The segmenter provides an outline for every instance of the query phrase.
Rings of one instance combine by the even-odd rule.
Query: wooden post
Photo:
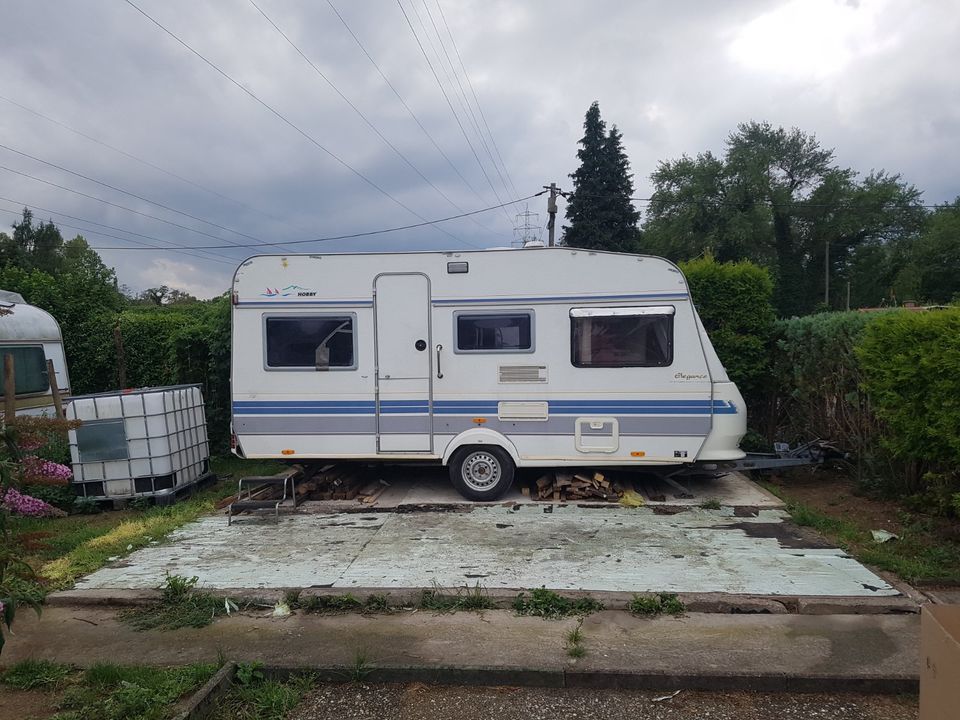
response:
[[[118,318],[114,328],[114,336],[117,364],[117,374],[118,388],[122,390],[126,387],[126,365],[122,334]]]
[[[47,358],[47,373],[57,419],[64,420],[65,416],[53,361]]]
[[[15,367],[13,354],[4,354],[4,401],[5,423],[10,423],[15,417],[16,402],[15,379]]]

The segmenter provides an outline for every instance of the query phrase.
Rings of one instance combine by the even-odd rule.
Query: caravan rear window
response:
[[[355,338],[354,329],[355,319],[354,315],[327,315],[285,316],[265,317],[266,366],[273,369],[308,368],[317,370],[336,369],[354,369],[356,365]]]
[[[13,356],[14,361],[15,391],[16,395],[42,393],[47,391],[49,387],[45,354],[42,346],[0,346],[0,363],[5,355],[9,354]],[[4,396],[4,389],[0,382],[0,397]]]
[[[583,308],[570,310],[571,326],[571,358],[575,367],[657,367],[668,366],[672,363],[673,349],[673,324],[675,309],[671,306],[651,307]]]
[[[456,339],[456,352],[531,352],[533,348],[533,311],[507,313],[471,313],[461,312],[455,313]]]

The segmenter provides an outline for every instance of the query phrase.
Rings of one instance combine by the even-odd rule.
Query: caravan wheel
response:
[[[497,446],[473,446],[459,449],[450,460],[450,475],[452,483],[462,495],[472,500],[485,501],[498,499],[509,489],[513,482],[515,467],[508,453]]]

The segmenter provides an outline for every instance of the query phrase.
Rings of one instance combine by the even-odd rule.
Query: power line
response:
[[[476,116],[470,104],[456,68],[453,63],[428,4],[427,0],[422,0],[425,11],[432,27],[437,37],[440,48],[450,67],[453,78],[459,91],[458,100],[468,116],[473,128],[493,166],[508,197],[511,191],[483,135]]]
[[[514,195],[519,194],[507,167],[504,162],[494,136],[489,126],[473,84],[467,71],[460,52],[456,42],[445,17],[440,0],[436,0],[437,7],[446,30],[472,94],[481,118],[489,136],[494,149],[507,176]]]
[[[283,244],[297,244],[316,243],[329,241],[373,236],[423,227],[437,223],[445,222],[504,208],[511,205],[526,201],[543,194],[547,191],[542,191],[522,198],[460,214],[423,222],[375,230],[303,240],[289,241]],[[93,249],[104,250],[138,250],[143,248],[119,247],[101,247]],[[226,246],[196,246],[192,249],[218,249]],[[278,245],[280,243],[263,243],[244,247],[254,247]]]
[[[220,260],[213,257],[205,257],[190,251],[189,246],[169,240],[102,223],[44,207],[31,203],[0,196],[0,200],[13,204],[21,208],[25,207],[61,217],[65,217],[74,220],[109,229],[162,243],[166,243],[174,247],[167,247],[157,246],[157,250],[171,250],[188,254],[202,260],[206,260],[235,265],[235,261],[231,259],[230,263],[224,260]],[[121,237],[82,227],[71,225],[58,221],[58,226],[68,227],[138,244],[148,244],[134,239]]]
[[[123,0],[158,28],[207,65],[262,106],[324,153],[364,182],[408,212],[421,220],[426,220],[422,216],[357,169],[341,158],[288,118],[278,110],[263,100],[256,94],[223,70],[142,9],[132,0]],[[435,228],[439,231],[459,240],[442,228]]]
[[[291,224],[287,220],[257,208],[245,202],[230,197],[197,182],[166,169],[147,160],[97,138],[32,108],[26,106],[10,98],[0,95],[0,99],[23,110],[123,156],[184,183],[199,189],[219,198],[252,211],[272,220],[280,222],[294,229],[303,230]]]
[[[460,130],[479,166],[483,175],[499,203],[502,203],[502,199],[493,184],[462,124],[441,82],[439,77],[420,40],[407,13],[402,4],[401,0],[396,1],[416,42],[434,77],[449,108],[455,119]],[[504,214],[512,226],[512,220],[504,209]],[[415,6],[412,6],[415,12]]]
[[[14,153],[82,179],[89,181],[106,188],[160,208],[219,229],[253,240],[262,241],[262,239],[211,221],[206,220],[200,217],[126,190],[43,159],[0,143],[0,147]],[[224,239],[225,242],[234,243],[228,239]]]
[[[69,228],[91,235],[132,242],[143,245],[147,245],[141,242],[132,240],[100,231],[69,224],[65,223],[56,223],[58,228],[62,227]],[[210,257],[203,257],[186,251],[169,248],[150,246],[134,249],[147,249],[168,250],[174,252],[178,252],[195,257],[201,260],[223,264],[235,268],[237,263]],[[0,212],[4,212],[16,218],[19,212],[0,208]],[[92,246],[87,245],[92,249],[97,249]]]
[[[71,193],[154,220],[191,232],[209,237],[216,240],[224,240],[218,236],[171,221],[131,208],[50,181],[1,165],[0,169]],[[233,247],[246,247],[246,245],[234,243]],[[221,247],[231,247],[227,245]]]
[[[437,141],[410,107],[403,97],[371,55],[331,0],[326,1],[366,57],[373,66],[407,112],[434,147],[456,174],[480,201],[484,201],[479,193],[443,150]],[[488,231],[497,232],[486,226],[481,224]]]
[[[453,207],[460,212],[465,212],[462,208],[450,198],[438,187],[401,151],[384,135],[381,131],[336,85],[291,39],[261,7],[253,0],[247,0],[301,57],[337,94],[367,125],[395,154],[399,157],[425,182]]]

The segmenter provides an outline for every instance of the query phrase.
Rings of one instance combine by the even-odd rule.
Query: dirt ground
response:
[[[419,684],[403,685],[318,685],[287,718],[293,720],[482,720],[495,717],[501,720],[580,720],[903,720],[917,720],[918,710],[916,697],[891,697],[848,694],[794,694],[720,693],[682,691],[668,700],[670,693],[642,691],[491,687],[436,687]]]
[[[840,472],[825,470],[812,471],[797,470],[783,475],[765,478],[770,484],[780,489],[789,500],[799,502],[830,516],[857,521],[860,526],[900,533],[903,528],[903,509],[896,501],[872,499],[860,492],[854,479]]]
[[[28,691],[11,688],[0,684],[0,720],[46,720],[56,714],[56,704],[59,699],[59,693],[37,690]]]

